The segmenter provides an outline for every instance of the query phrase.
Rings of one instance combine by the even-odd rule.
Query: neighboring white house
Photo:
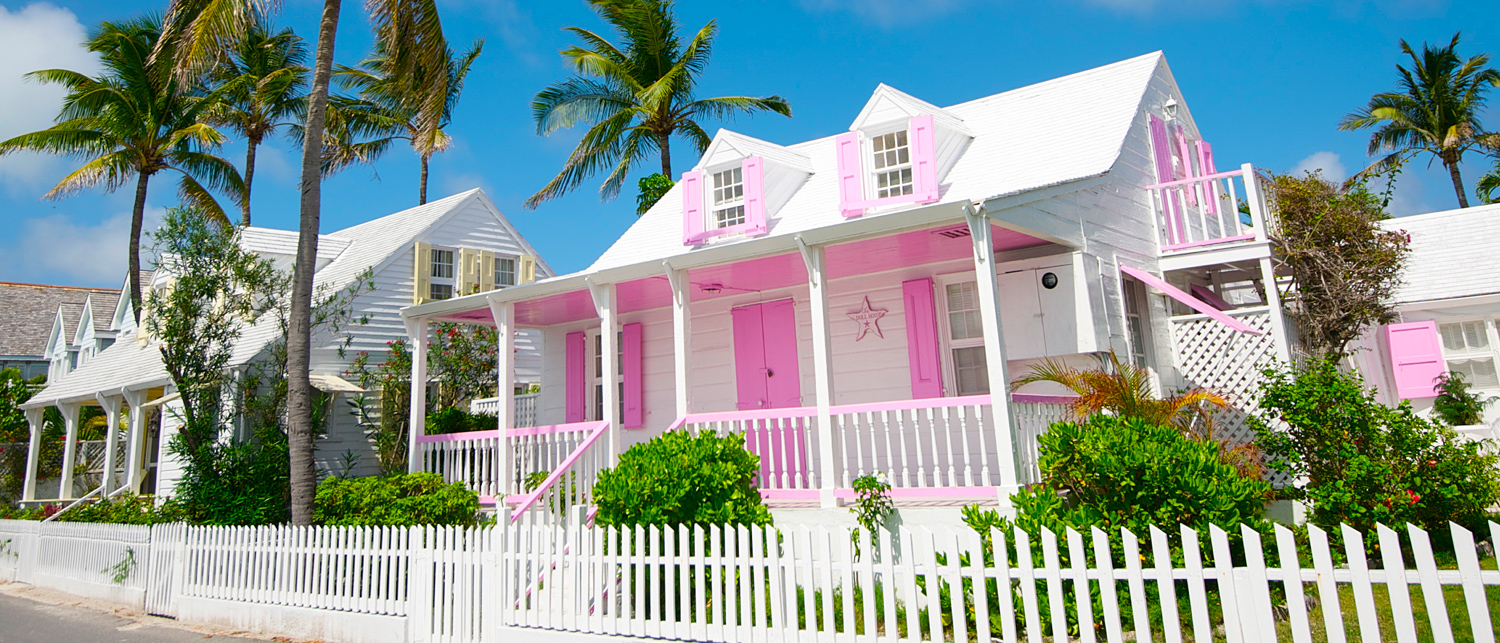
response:
[[[25,380],[44,375],[51,379],[57,378],[57,364],[71,364],[73,359],[69,349],[84,348],[73,343],[84,308],[96,315],[103,308],[107,324],[108,310],[120,291],[107,289],[0,282],[0,370],[14,368],[20,370]],[[100,350],[107,345],[107,328],[100,328],[96,318],[95,323],[85,334],[99,341],[89,344],[91,348]],[[58,311],[64,305],[68,310],[64,315]]]
[[[528,493],[526,476],[547,471],[554,482],[570,470],[586,480],[626,448],[673,428],[741,432],[763,461],[758,484],[772,506],[835,506],[861,474],[884,474],[902,503],[1003,502],[1019,485],[1035,480],[1035,436],[1061,413],[1059,390],[1037,385],[1008,396],[1009,383],[1044,357],[1090,366],[1110,351],[1154,371],[1162,387],[1210,386],[1248,399],[1258,367],[1290,353],[1274,282],[1278,278],[1261,177],[1249,164],[1220,170],[1161,53],[1152,54],[943,108],[881,84],[843,133],[785,146],[722,129],[697,164],[588,269],[513,289],[421,305],[402,311],[413,322],[453,321],[541,331],[544,338],[539,427],[457,436],[416,436],[412,464],[473,485],[486,499],[532,506],[551,483]],[[1241,415],[1220,425],[1237,437],[1247,437]],[[421,393],[413,396],[413,418],[420,418]]]
[[[353,342],[343,350],[345,334],[314,336],[311,373],[316,387],[333,394],[356,394],[360,388],[346,379],[349,366],[361,350],[378,357],[388,349],[387,342],[408,336],[398,309],[467,292],[493,290],[552,276],[551,270],[481,190],[476,189],[320,236],[315,284],[319,297],[353,289],[361,292],[352,302],[352,317],[369,319],[366,324],[346,330]],[[24,501],[51,500],[36,498],[35,471],[42,410],[56,405],[65,417],[68,439],[59,494],[63,500],[78,494],[71,480],[80,406],[104,406],[110,425],[117,425],[120,412],[128,412],[130,430],[123,446],[113,444],[116,435],[111,431],[104,469],[121,473],[119,482],[107,475],[101,489],[105,494],[121,486],[137,493],[168,495],[181,472],[165,448],[178,421],[172,412],[177,397],[162,363],[159,343],[138,327],[127,296],[108,312],[101,306],[85,307],[80,314],[89,330],[64,328],[77,345],[113,336],[117,341],[94,354],[94,345],[83,345],[87,355],[24,405],[33,427]],[[377,464],[373,448],[344,400],[333,401],[328,429],[317,445],[316,463],[324,472],[342,473],[345,453],[360,456],[353,474],[373,473]],[[281,334],[280,322],[270,314],[243,330],[229,365],[234,376],[264,359]],[[240,238],[245,247],[289,271],[298,245],[296,231],[246,228]],[[520,381],[539,381],[540,363],[530,335],[517,338]],[[171,277],[160,270],[142,282],[148,287],[162,287]],[[373,289],[358,285],[366,270],[372,277]],[[95,322],[103,316],[109,320],[102,328]]]
[[[1379,389],[1382,401],[1392,405],[1408,398],[1421,413],[1430,411],[1435,395],[1433,379],[1443,372],[1461,372],[1476,391],[1486,397],[1500,396],[1500,379],[1496,366],[1500,353],[1500,264],[1495,252],[1500,239],[1500,203],[1398,218],[1382,222],[1387,229],[1404,231],[1410,236],[1410,250],[1397,298],[1398,321],[1367,334],[1363,342],[1363,373]],[[1487,410],[1486,422],[1500,421],[1500,405],[1491,405]]]

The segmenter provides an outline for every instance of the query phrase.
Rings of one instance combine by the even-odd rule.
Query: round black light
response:
[[[1048,272],[1043,274],[1042,277],[1041,282],[1044,288],[1051,289],[1055,288],[1058,284],[1058,278],[1056,274],[1052,272]]]

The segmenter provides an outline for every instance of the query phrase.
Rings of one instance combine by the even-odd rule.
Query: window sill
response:
[[[896,197],[841,203],[840,208],[844,218],[853,218],[861,216],[869,209],[894,205],[913,204],[924,204],[936,202],[940,197],[936,192],[922,194],[916,193]]]

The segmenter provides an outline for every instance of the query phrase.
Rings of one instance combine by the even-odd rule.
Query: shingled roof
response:
[[[42,357],[60,305],[65,304],[81,307],[91,294],[106,296],[118,297],[119,291],[115,289],[89,288],[0,282],[0,355]],[[68,323],[77,324],[77,311]]]

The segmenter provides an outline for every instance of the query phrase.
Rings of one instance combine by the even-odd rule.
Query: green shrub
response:
[[[150,501],[128,492],[114,498],[82,504],[62,514],[56,519],[60,522],[103,523],[147,525],[186,521],[182,505],[173,499],[154,507]],[[27,520],[42,520],[60,512],[67,504],[54,503],[28,509],[0,508],[0,519]]]
[[[1436,379],[1437,396],[1434,400],[1433,412],[1442,420],[1451,426],[1461,426],[1481,424],[1484,410],[1496,398],[1482,398],[1471,390],[1469,384],[1461,372],[1451,371],[1441,375]]]
[[[446,484],[440,475],[433,473],[415,473],[385,477],[370,477],[346,479],[329,478],[320,483],[314,500],[314,520],[320,524],[336,526],[476,525],[479,505],[477,494],[460,483]]]
[[[1297,367],[1283,365],[1263,372],[1260,406],[1263,414],[1255,420],[1259,443],[1273,465],[1296,483],[1283,492],[1289,497],[1308,500],[1311,522],[1328,529],[1344,522],[1362,531],[1371,530],[1377,522],[1389,525],[1415,524],[1438,537],[1448,532],[1449,520],[1472,529],[1482,525],[1487,508],[1500,499],[1500,476],[1495,469],[1497,456],[1483,454],[1481,443],[1465,440],[1448,426],[1418,417],[1406,401],[1394,409],[1380,403],[1357,375],[1343,371],[1335,360],[1314,360]]]
[[[254,439],[246,441],[221,441],[200,447],[199,466],[186,467],[174,490],[174,501],[180,504],[187,520],[195,524],[216,525],[258,525],[283,523],[289,519],[289,453],[286,435],[276,425],[256,429]],[[174,453],[184,445],[174,439]]]
[[[458,408],[446,408],[427,414],[426,434],[443,434],[490,430],[498,430],[498,419],[496,415],[470,413]]]
[[[759,468],[759,457],[745,450],[742,436],[737,434],[721,436],[706,432],[695,437],[684,431],[673,431],[632,447],[620,456],[618,465],[601,473],[594,489],[594,498],[598,508],[596,522],[601,525],[770,524],[771,517],[753,482]]]

